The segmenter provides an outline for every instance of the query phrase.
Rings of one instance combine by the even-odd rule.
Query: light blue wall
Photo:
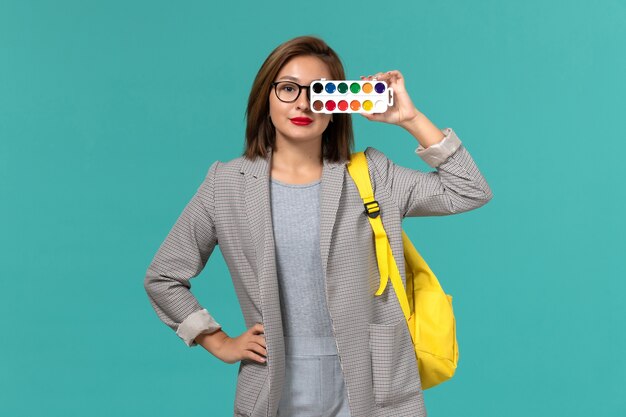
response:
[[[626,11],[623,1],[500,1],[308,2],[108,1],[1,1],[0,6],[0,314],[3,333],[0,345],[0,416],[52,416],[231,416],[238,366],[223,363],[199,347],[190,349],[157,318],[144,292],[143,279],[149,262],[213,161],[235,159],[243,149],[245,103],[252,80],[267,54],[279,43],[302,34],[320,35],[341,55],[349,78],[395,69],[403,71],[412,100],[438,127],[453,127],[491,185],[495,198],[482,209],[456,216],[406,219],[405,228],[455,301],[461,361],[454,379],[425,393],[430,417],[626,416],[625,308],[624,221],[626,190],[622,155],[625,137],[618,120],[624,120]],[[246,330],[228,271],[218,248],[192,290],[231,336]],[[414,153],[417,142],[401,128],[372,122],[355,116],[356,150],[374,146],[402,166],[431,170]]]

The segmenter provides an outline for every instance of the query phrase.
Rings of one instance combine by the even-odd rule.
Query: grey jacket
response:
[[[195,346],[194,338],[201,333],[209,333],[221,327],[190,291],[190,279],[199,275],[217,243],[228,267],[247,327],[263,322],[267,349],[267,361],[263,364],[248,360],[240,361],[233,416],[271,417],[276,415],[285,375],[285,355],[269,196],[271,149],[268,157],[250,160],[242,156],[227,162],[214,161],[196,193],[183,211],[157,252],[148,269],[144,284],[151,303],[159,318],[189,346]],[[380,282],[372,231],[356,186],[346,169],[346,162],[325,161],[321,180],[320,213],[320,247],[328,307],[345,381],[352,417],[414,417],[426,415],[415,354],[407,325],[392,285],[388,284],[382,296],[374,296]],[[377,149],[369,147],[365,150],[375,195],[381,209],[382,220],[403,279],[405,275],[401,230],[403,217],[451,215],[479,208],[492,198],[492,192],[469,153],[451,128],[445,128],[443,141],[426,148],[419,146],[415,152],[437,171],[425,172],[396,165]]]

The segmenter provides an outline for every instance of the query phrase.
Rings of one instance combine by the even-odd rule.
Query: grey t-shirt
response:
[[[334,337],[325,296],[325,286],[321,262],[319,229],[320,215],[320,180],[306,184],[287,184],[271,178],[271,207],[276,253],[277,267],[284,336],[293,337],[305,336],[312,337]]]

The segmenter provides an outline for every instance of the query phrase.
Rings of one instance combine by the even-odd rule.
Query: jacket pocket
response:
[[[268,369],[266,364],[262,364],[251,360],[244,360],[240,362],[237,380],[237,385],[236,389],[234,410],[236,415],[250,416],[255,406],[262,388],[266,386],[266,381],[269,375]]]
[[[369,343],[370,347],[374,396],[374,401],[378,404],[384,404],[400,402],[414,395],[420,395],[421,387],[415,352],[407,325],[406,320],[403,319],[394,324],[379,324],[369,323]]]

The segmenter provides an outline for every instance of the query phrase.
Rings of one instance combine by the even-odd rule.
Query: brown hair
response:
[[[259,70],[254,81],[250,93],[246,113],[247,122],[246,131],[246,143],[243,155],[250,159],[267,156],[266,147],[273,147],[275,143],[275,129],[269,118],[269,94],[271,90],[271,84],[282,68],[289,60],[295,57],[304,55],[317,57],[326,63],[330,71],[331,79],[340,80],[345,79],[345,72],[339,57],[322,39],[314,36],[300,36],[283,43],[274,49],[266,59]],[[349,160],[354,147],[354,143],[351,114],[333,114],[333,121],[322,134],[322,157],[334,162]]]

